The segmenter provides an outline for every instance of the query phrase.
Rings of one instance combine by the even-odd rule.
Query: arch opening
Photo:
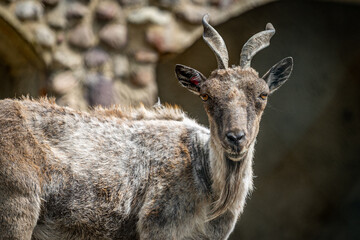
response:
[[[45,83],[46,75],[45,64],[36,52],[33,47],[14,27],[17,24],[11,24],[8,18],[0,13],[0,77],[1,75],[0,84],[0,99],[17,97],[28,94],[34,97],[41,95],[45,88]]]

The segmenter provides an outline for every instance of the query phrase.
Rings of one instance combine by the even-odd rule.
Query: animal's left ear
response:
[[[281,85],[287,81],[292,71],[293,67],[293,58],[291,57],[287,57],[282,60],[273,66],[262,78],[266,81],[268,85],[270,90],[270,94],[277,90]]]

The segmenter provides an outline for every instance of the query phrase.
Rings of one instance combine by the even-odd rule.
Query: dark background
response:
[[[253,67],[262,75],[273,65],[284,57],[290,56],[294,58],[294,71],[288,82],[271,96],[261,124],[254,162],[255,190],[248,200],[243,215],[230,239],[360,239],[360,164],[359,160],[360,136],[360,47],[360,5],[346,3],[281,1],[268,4],[254,9],[217,27],[227,44],[230,56],[230,64],[238,64],[240,51],[243,45],[250,36],[264,29],[267,22],[272,22],[277,31],[268,48],[257,54],[252,63]],[[174,76],[174,64],[181,63],[197,69],[207,76],[216,66],[215,56],[201,39],[184,53],[174,58],[165,58],[157,68],[159,93],[162,102],[176,103],[184,108],[190,115],[206,125],[207,119],[200,100],[185,89],[181,88]]]

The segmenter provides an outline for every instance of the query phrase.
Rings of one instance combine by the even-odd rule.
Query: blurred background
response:
[[[95,1],[20,1],[0,1],[0,98],[20,96],[28,93],[32,96],[48,95],[57,97],[57,103],[85,110],[89,105],[136,104],[143,102],[147,105],[152,105],[159,95],[161,101],[179,105],[202,124],[207,125],[207,119],[200,100],[178,84],[174,74],[174,65],[179,63],[193,67],[207,76],[216,68],[216,61],[212,52],[200,38],[202,30],[200,19],[205,12],[210,12],[212,23],[225,40],[230,54],[230,64],[238,65],[241,48],[249,37],[265,28],[266,22],[271,22],[277,31],[269,47],[258,53],[252,62],[252,66],[262,75],[273,65],[286,56],[294,57],[294,71],[288,82],[271,96],[262,121],[257,143],[254,163],[255,189],[248,201],[245,210],[230,239],[360,239],[360,102],[358,94],[360,90],[360,1],[265,1],[223,0],[169,0],[147,1],[143,0]]]

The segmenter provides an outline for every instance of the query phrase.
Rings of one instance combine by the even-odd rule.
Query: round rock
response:
[[[120,14],[121,10],[118,4],[112,1],[101,1],[97,7],[96,10],[96,16],[99,20],[108,21],[112,20],[112,19],[116,18],[117,15]]]
[[[66,48],[60,48],[59,50],[58,48],[54,54],[54,64],[56,68],[61,68],[70,69],[75,68],[81,65],[82,62],[82,58],[78,55]]]
[[[55,35],[47,26],[43,25],[38,25],[35,29],[35,37],[37,42],[43,46],[47,47],[51,47],[55,44],[56,40]]]
[[[52,84],[52,90],[59,94],[63,94],[62,95],[68,92],[77,85],[78,81],[76,79],[73,75],[71,71],[67,71],[67,72],[58,73],[58,74],[54,76],[51,82]]]
[[[127,29],[125,26],[118,24],[110,24],[105,26],[104,27],[101,31],[100,30],[99,36],[102,41],[109,46],[115,49],[119,50],[123,48],[126,44],[127,40]]]
[[[155,81],[155,70],[153,66],[151,65],[141,65],[134,67],[132,70],[130,79],[133,84],[138,87],[144,87],[151,83]]]
[[[96,44],[96,40],[93,32],[91,27],[87,25],[83,24],[82,25],[78,25],[76,28],[69,32],[69,40],[70,44],[76,47],[82,48],[84,49],[89,48],[95,45]]]
[[[19,19],[24,20],[35,20],[41,18],[43,14],[43,8],[41,4],[39,2],[35,1],[24,1],[16,4],[15,9],[15,14]]]
[[[86,98],[90,106],[94,106],[98,105],[105,106],[105,107],[114,104],[114,100],[113,83],[109,78],[108,80],[105,76],[98,74],[89,74],[85,79],[86,94]]]
[[[172,28],[172,25],[166,27],[154,25],[148,28],[146,34],[146,39],[148,43],[156,48],[159,52],[163,53],[170,52],[174,52],[176,47],[174,41],[174,34],[175,34]]]
[[[96,48],[90,50],[86,53],[84,58],[85,64],[86,66],[90,68],[93,67],[97,67],[103,65],[109,59],[109,55],[104,51],[100,49]]]

